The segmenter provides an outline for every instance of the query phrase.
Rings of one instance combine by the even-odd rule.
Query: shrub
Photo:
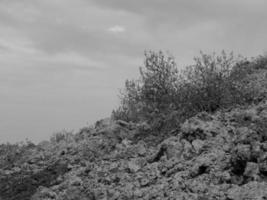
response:
[[[50,140],[50,142],[55,143],[61,143],[59,142],[64,141],[68,142],[72,141],[74,136],[72,132],[71,131],[63,130],[62,131],[54,133],[51,137]]]
[[[266,99],[267,95],[267,57],[265,56],[258,56],[257,58],[253,58],[249,61],[244,61],[238,64],[232,69],[231,76],[232,79],[235,80],[235,85],[238,89],[240,97],[239,96],[239,101],[242,101],[241,104],[247,103],[246,104],[256,103],[265,99]]]
[[[267,57],[266,55],[264,56],[260,56],[256,57],[253,61],[254,65],[253,63],[254,69],[267,69]]]
[[[149,51],[145,53],[145,58],[144,67],[140,67],[140,78],[137,80],[126,80],[125,85],[125,89],[121,93],[121,104],[119,108],[113,112],[112,116],[116,119],[122,119],[128,121],[138,121],[145,120],[153,118],[155,114],[162,113],[171,108],[173,104],[176,91],[175,85],[178,77],[178,73],[175,62],[173,57],[169,56],[165,56],[161,51],[157,53]]]
[[[186,113],[190,116],[202,111],[213,112],[222,107],[227,107],[230,105],[237,103],[239,92],[235,86],[235,82],[238,81],[231,78],[231,73],[233,68],[239,61],[233,57],[233,53],[227,54],[223,51],[222,51],[221,55],[211,54],[213,55],[208,55],[201,52],[201,56],[196,58],[195,59],[195,64],[186,68],[186,70],[182,72],[181,81],[180,81],[178,97],[178,108],[183,109],[184,107]]]
[[[222,50],[220,55],[213,54],[209,55],[201,52],[200,57],[194,58],[195,64],[187,67],[182,71],[179,72],[173,57],[169,56],[165,56],[162,52],[150,52],[145,54],[145,58],[144,67],[140,68],[140,78],[136,80],[126,81],[125,88],[121,94],[121,104],[119,108],[112,113],[113,118],[136,122],[143,121],[147,121],[155,129],[161,130],[168,125],[170,129],[186,119],[201,111],[209,112],[213,112],[221,108],[228,108],[237,104],[242,104],[251,103],[255,100],[254,96],[259,96],[259,89],[267,82],[263,80],[263,85],[256,84],[258,75],[255,71],[266,68],[267,61],[266,57],[260,57],[249,61],[245,58],[239,57],[234,57],[233,53],[228,54]]]
[[[130,80],[126,80],[125,84],[125,88],[123,91],[122,90],[120,95],[121,103],[120,107],[116,110],[114,110],[112,114],[113,118],[117,119],[121,119],[127,121],[136,121],[141,118],[140,117],[139,114],[140,114],[140,110],[142,106],[141,103],[142,103],[141,98],[140,84],[139,81]]]

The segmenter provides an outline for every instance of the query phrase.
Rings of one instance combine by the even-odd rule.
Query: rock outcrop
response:
[[[95,127],[85,128],[75,135],[69,135],[58,141],[45,142],[25,149],[20,159],[13,161],[12,165],[2,166],[0,172],[0,200],[17,199],[24,200],[93,200],[154,199],[164,200],[171,199],[204,200],[212,199],[233,200],[249,199],[260,200],[267,199],[267,101],[247,107],[241,107],[230,110],[220,111],[212,115],[203,112],[189,119],[181,125],[179,133],[167,138],[158,144],[151,146],[143,140],[136,140],[135,136],[150,128],[139,128],[143,125],[118,121],[105,120],[97,122]]]

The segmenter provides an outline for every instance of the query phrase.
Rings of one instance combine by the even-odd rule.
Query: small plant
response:
[[[67,141],[65,142],[72,141],[74,136],[73,133],[66,130],[64,130],[60,132],[54,133],[50,139],[51,142],[54,143],[58,143],[62,141]]]

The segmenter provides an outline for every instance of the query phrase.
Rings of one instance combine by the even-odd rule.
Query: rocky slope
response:
[[[230,200],[251,199],[260,200],[267,199],[267,101],[263,101],[258,104],[226,110],[222,110],[212,115],[207,113],[201,113],[189,119],[174,131],[172,135],[156,145],[150,145],[154,139],[151,135],[150,127],[146,123],[141,124],[127,123],[123,121],[112,121],[108,119],[98,121],[94,127],[86,127],[76,134],[61,134],[48,141],[36,145],[29,143],[22,146],[9,147],[8,153],[0,152],[0,200],[80,200],[151,199],[171,199],[202,200],[215,199]],[[140,135],[149,135],[143,140],[138,139]]]

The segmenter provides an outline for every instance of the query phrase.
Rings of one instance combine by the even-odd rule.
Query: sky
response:
[[[119,89],[123,88],[125,80],[138,77],[138,68],[143,65],[144,57],[144,51],[148,50],[169,52],[175,57],[178,67],[191,64],[194,57],[199,55],[200,50],[209,53],[224,50],[250,57],[265,53],[267,49],[267,0],[136,0],[4,0],[0,0],[0,143],[23,141],[27,138],[33,142],[37,142],[47,139],[53,134],[62,130],[77,131],[81,128],[92,124],[97,120],[110,116],[111,111],[119,105]]]

